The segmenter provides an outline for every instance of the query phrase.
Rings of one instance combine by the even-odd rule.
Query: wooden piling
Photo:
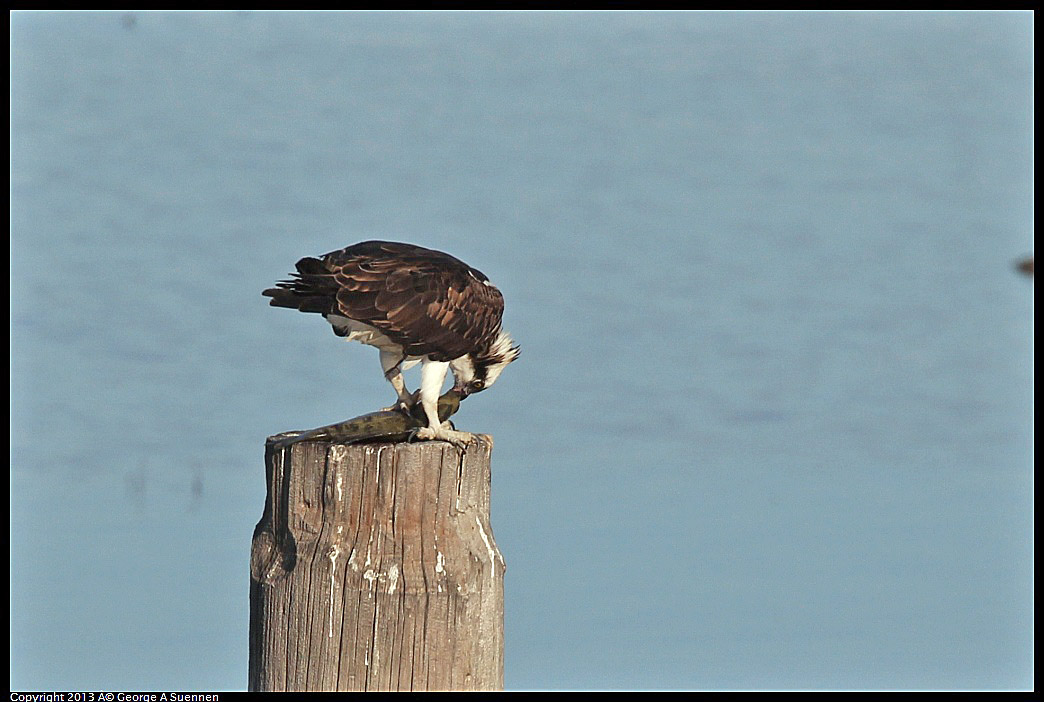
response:
[[[271,436],[266,447],[268,494],[263,515],[254,532],[251,556],[249,687],[250,691],[497,690],[503,689],[503,559],[495,543],[489,521],[491,441],[475,441],[464,451],[444,442],[345,445],[313,440],[275,450]]]

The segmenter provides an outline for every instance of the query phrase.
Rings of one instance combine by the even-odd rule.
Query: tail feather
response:
[[[332,277],[331,271],[327,268],[321,260],[311,257],[306,257],[299,260],[296,264],[297,272],[295,275],[302,276],[306,276],[315,275],[327,277]]]
[[[297,272],[291,274],[293,279],[277,283],[277,287],[264,290],[261,295],[271,298],[270,305],[300,310],[304,312],[326,314],[336,310],[336,295],[338,286],[332,274],[319,259],[311,258],[303,258],[296,264]]]

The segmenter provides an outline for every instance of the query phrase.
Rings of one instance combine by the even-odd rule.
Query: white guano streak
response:
[[[480,535],[490,555],[491,577],[491,583],[495,585],[496,577],[496,563],[497,557],[495,549],[494,549],[478,516],[476,514],[475,519]]]
[[[336,563],[340,553],[340,548],[338,544],[334,544],[329,554],[329,558],[331,562],[330,583],[329,608],[328,625],[328,639],[333,637],[332,625],[334,612],[334,595],[335,591],[337,566]]]

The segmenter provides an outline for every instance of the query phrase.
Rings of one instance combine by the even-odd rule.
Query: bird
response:
[[[1034,273],[1034,256],[1029,256],[1016,262],[1016,268],[1019,272],[1032,277]]]
[[[393,407],[409,412],[419,400],[428,424],[418,429],[414,437],[423,440],[443,440],[464,448],[476,435],[455,430],[451,423],[439,421],[437,403],[448,372],[454,375],[453,389],[463,398],[491,387],[508,365],[519,357],[520,348],[502,327],[504,297],[485,274],[447,253],[407,243],[377,240],[360,242],[324,255],[299,259],[290,278],[262,292],[271,305],[322,315],[339,337],[377,347],[382,371],[397,393]],[[402,372],[421,363],[420,392],[408,392]]]

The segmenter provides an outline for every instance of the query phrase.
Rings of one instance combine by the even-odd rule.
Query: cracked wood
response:
[[[310,440],[279,450],[271,437],[266,448],[268,492],[264,513],[254,532],[251,556],[249,689],[259,691],[495,690],[503,689],[503,562],[489,523],[491,440],[473,442],[465,451],[443,442],[346,445]]]

